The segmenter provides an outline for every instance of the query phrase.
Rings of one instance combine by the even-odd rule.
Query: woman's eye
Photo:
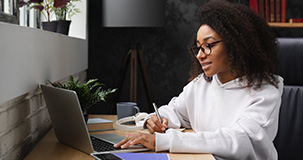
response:
[[[212,44],[207,44],[207,47],[211,48],[215,45]]]

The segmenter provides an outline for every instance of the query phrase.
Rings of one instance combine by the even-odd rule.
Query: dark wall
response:
[[[182,90],[183,86],[187,83],[189,76],[188,72],[190,63],[190,58],[188,55],[187,46],[191,40],[199,26],[194,15],[198,7],[206,1],[166,0],[166,21],[164,26],[159,28],[105,28],[101,26],[100,8],[101,2],[98,0],[91,0],[89,3],[89,61],[88,78],[99,78],[101,82],[105,83],[107,88],[114,88],[116,85],[120,69],[124,54],[130,49],[131,42],[140,42],[143,47],[143,51],[148,74],[151,84],[152,91],[155,102],[159,105],[168,103],[173,96],[177,96]],[[141,75],[138,75],[138,105],[142,111],[151,112],[148,105]],[[89,112],[100,113],[109,113],[113,95],[108,97],[107,103],[101,103],[93,107]],[[129,74],[127,74],[125,82],[121,91],[120,101],[129,101]]]
[[[195,14],[197,8],[209,0],[166,0],[165,17],[165,26],[158,28],[103,28],[101,22],[101,0],[91,0],[88,2],[89,42],[89,58],[88,79],[93,78],[99,78],[100,81],[105,84],[105,88],[115,88],[119,77],[119,73],[124,54],[129,50],[132,42],[140,42],[143,47],[145,61],[154,99],[159,106],[168,103],[172,97],[177,96],[182,90],[183,86],[188,83],[190,62],[190,58],[188,54],[187,47],[195,34],[199,26]],[[138,76],[138,105],[142,111],[151,112],[148,105],[140,73]],[[107,114],[111,112],[110,108],[112,105],[114,95],[109,95],[106,103],[99,103],[89,110],[90,113],[103,113]],[[129,101],[129,72],[127,75],[123,88],[119,88],[121,91],[120,101]],[[249,0],[231,0],[231,2],[241,3],[247,5],[249,4]],[[302,29],[291,34],[299,35],[302,31]],[[299,10],[296,14],[302,14]],[[300,0],[293,0],[301,3]],[[288,9],[287,14],[291,14]]]

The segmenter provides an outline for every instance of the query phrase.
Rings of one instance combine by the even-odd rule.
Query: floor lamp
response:
[[[138,72],[138,68],[140,69],[142,77],[149,106],[150,109],[152,109],[152,104],[154,101],[150,84],[149,78],[147,72],[146,66],[144,62],[144,59],[142,47],[139,42],[135,44],[132,44],[131,49],[126,53],[125,54],[122,63],[117,84],[117,88],[120,89],[116,91],[116,95],[115,95],[111,110],[115,109],[115,105],[119,100],[120,95],[121,91],[126,75],[127,70],[129,65],[130,65],[130,101],[135,102],[137,102],[137,88]]]
[[[119,27],[123,28],[128,27],[162,27],[164,23],[164,17],[165,0],[102,0],[102,27]],[[144,61],[142,46],[138,43],[133,44],[129,52],[125,53],[124,56],[118,81],[117,84],[118,91],[116,93],[110,110],[111,114],[115,113],[116,109],[115,105],[119,100],[121,89],[122,88],[128,66],[130,63],[130,101],[137,102],[137,78],[138,80],[137,68],[140,68],[150,110],[153,110],[152,104],[154,101],[146,68]]]

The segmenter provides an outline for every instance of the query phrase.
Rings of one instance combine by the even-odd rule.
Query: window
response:
[[[20,26],[25,26],[35,28],[41,28],[41,18],[40,20],[41,15],[40,11],[35,9],[28,9],[30,8],[26,5],[23,5],[25,6],[19,8],[19,15],[20,19],[19,17],[20,23],[19,21]]]
[[[5,22],[13,23],[15,24],[19,24],[19,15],[18,0],[0,0],[0,21]]]

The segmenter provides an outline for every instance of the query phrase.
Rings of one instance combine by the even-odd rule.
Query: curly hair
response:
[[[243,82],[244,76],[247,81],[247,87],[250,88],[255,85],[254,89],[260,88],[262,83],[264,80],[276,87],[279,81],[275,75],[275,71],[277,60],[276,58],[277,46],[275,35],[272,30],[264,20],[264,19],[256,14],[247,6],[242,5],[220,0],[213,0],[198,8],[197,15],[201,23],[200,25],[207,25],[213,29],[218,34],[222,37],[224,47],[225,47],[231,71],[235,71],[235,74],[239,76],[239,80]],[[191,80],[200,75],[203,71],[197,59],[190,48],[190,54],[192,58],[192,64],[190,72]],[[190,46],[196,45],[196,37]],[[205,76],[206,80],[211,80],[211,78]]]

